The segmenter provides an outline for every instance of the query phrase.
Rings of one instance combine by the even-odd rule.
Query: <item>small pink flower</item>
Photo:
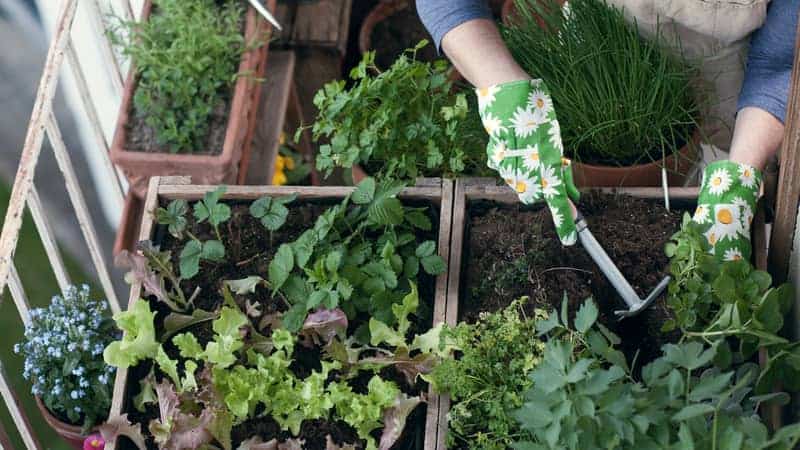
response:
[[[103,449],[105,445],[105,441],[100,434],[92,434],[85,439],[83,445],[83,450],[94,450]]]

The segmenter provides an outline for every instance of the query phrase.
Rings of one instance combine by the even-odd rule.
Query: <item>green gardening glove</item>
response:
[[[751,255],[750,228],[763,177],[760,171],[748,165],[724,160],[710,163],[704,170],[697,208],[693,217],[694,221],[704,226],[704,234],[712,248],[711,252],[721,261],[749,260]]]
[[[542,80],[523,80],[477,89],[480,116],[490,138],[487,150],[489,167],[499,172],[507,184],[515,190],[523,204],[529,204],[544,199],[550,209],[557,233],[563,245],[573,245],[578,238],[568,198],[578,201],[579,193],[573,182],[570,161],[562,158],[563,150],[559,126],[548,89]]]

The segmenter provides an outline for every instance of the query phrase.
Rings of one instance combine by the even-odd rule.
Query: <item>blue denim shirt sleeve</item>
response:
[[[800,0],[772,0],[764,25],[753,34],[744,80],[738,103],[738,110],[747,107],[757,107],[770,113],[783,122],[785,121],[786,109],[794,53],[795,39],[798,22],[798,11],[800,7]]]
[[[417,10],[421,20],[431,35],[437,49],[440,49],[441,41],[445,34],[459,25],[470,20],[485,18],[492,18],[491,10],[485,0],[416,0]]]

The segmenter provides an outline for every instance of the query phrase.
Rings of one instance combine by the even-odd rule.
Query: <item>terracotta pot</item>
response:
[[[126,196],[120,223],[115,239],[113,247],[113,256],[115,257],[123,250],[133,251],[137,242],[144,208],[144,200],[140,198],[131,191]]]
[[[362,55],[373,49],[371,39],[372,32],[377,24],[385,20],[394,14],[409,7],[409,0],[385,0],[379,2],[371,11],[364,20],[359,31],[359,49]],[[465,80],[460,73],[455,67],[451,67],[448,73],[448,80],[454,83]],[[417,42],[409,43],[409,46],[413,46]]]
[[[110,154],[113,162],[123,170],[131,185],[131,190],[143,199],[150,176],[189,175],[198,183],[209,184],[236,183],[239,171],[246,172],[252,138],[257,120],[261,83],[255,79],[263,78],[266,67],[268,44],[243,54],[237,72],[251,75],[238,78],[234,87],[227,128],[222,152],[217,155],[206,155],[187,153],[178,154],[132,151],[126,149],[127,132],[126,125],[132,110],[132,103],[138,80],[133,65],[127,78]],[[251,7],[247,10],[245,21],[245,42],[253,42],[257,39],[266,40],[271,29],[270,25]],[[145,0],[141,20],[146,20],[152,10],[152,0]],[[274,10],[276,0],[270,0],[267,5]]]
[[[631,166],[621,167],[594,165],[573,161],[573,175],[577,186],[582,187],[656,187],[662,185],[661,167],[666,167],[668,175],[668,182],[671,187],[679,187],[684,185],[687,175],[695,163],[701,135],[695,133],[691,141],[678,151],[658,161]]]
[[[35,398],[36,404],[45,420],[52,429],[65,441],[73,448],[77,450],[83,450],[83,443],[88,434],[83,434],[80,426],[71,425],[61,421],[47,409],[38,396]]]

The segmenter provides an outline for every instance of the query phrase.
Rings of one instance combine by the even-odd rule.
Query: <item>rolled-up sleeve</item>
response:
[[[491,18],[492,16],[486,1],[482,0],[416,0],[417,10],[421,20],[432,37],[437,49],[440,49],[441,41],[446,33],[461,24],[470,20],[486,18]]]
[[[798,11],[800,7],[800,0],[772,0],[764,25],[753,34],[744,80],[738,103],[738,109],[749,107],[757,107],[770,113],[782,122],[785,121],[786,109],[794,52],[795,39],[798,22]]]

